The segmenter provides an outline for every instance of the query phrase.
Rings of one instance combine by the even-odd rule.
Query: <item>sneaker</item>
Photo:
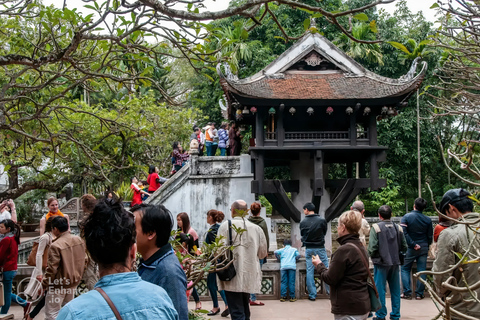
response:
[[[371,319],[376,320],[387,320],[384,318],[374,317]]]
[[[298,300],[294,297],[295,298],[290,298],[290,302],[294,302]]]
[[[280,300],[280,302],[284,302],[288,299],[285,297],[281,297]]]
[[[308,299],[311,301],[315,301],[316,299],[317,298],[313,298],[309,297]]]
[[[412,300],[412,296],[411,295],[401,294],[401,296],[399,296],[403,299],[410,300]]]
[[[424,295],[416,295],[416,300],[420,300],[424,299]]]

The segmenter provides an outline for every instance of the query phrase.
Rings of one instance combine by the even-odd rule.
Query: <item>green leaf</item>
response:
[[[386,43],[388,43],[394,47],[402,51],[407,54],[411,54],[409,50],[402,44],[394,41],[389,41]]]
[[[367,15],[364,13],[361,13],[354,15],[353,18],[361,21],[367,21],[369,20]]]
[[[378,29],[376,23],[375,19],[374,21],[373,19],[369,24],[370,30],[374,33],[378,33]]]
[[[203,75],[213,82],[215,82],[215,81],[211,76],[207,74],[203,74]]]
[[[431,9],[439,8],[440,7],[438,3],[434,3],[430,8]]]
[[[308,29],[310,26],[310,18],[308,18],[304,20],[303,24],[304,30],[308,30]]]

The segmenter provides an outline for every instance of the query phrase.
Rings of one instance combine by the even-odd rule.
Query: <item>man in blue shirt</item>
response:
[[[401,297],[405,299],[412,299],[411,280],[411,270],[414,260],[417,264],[417,272],[426,270],[426,266],[429,248],[429,246],[432,242],[433,238],[433,227],[431,219],[422,213],[428,202],[422,198],[417,198],[414,203],[414,210],[407,214],[401,219],[401,223],[408,246],[404,264],[401,270],[401,274],[403,289],[403,293]],[[415,292],[417,301],[423,299],[425,287],[420,281],[417,281],[416,289]],[[425,280],[426,276],[424,273],[421,277]]]
[[[186,295],[187,283],[186,276],[169,242],[170,234],[173,227],[173,222],[171,214],[168,209],[161,205],[150,205],[142,204],[132,208],[135,218],[137,238],[137,248],[142,257],[138,270],[139,274],[143,280],[160,286],[165,289],[172,301],[180,320],[188,320],[188,304]]]

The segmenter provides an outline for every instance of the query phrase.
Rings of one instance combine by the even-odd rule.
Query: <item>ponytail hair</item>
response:
[[[4,225],[6,229],[10,229],[9,233],[10,232],[12,232],[14,234],[14,238],[18,246],[20,243],[20,227],[16,224],[10,219],[5,219],[7,220],[0,221],[0,224],[2,224]]]

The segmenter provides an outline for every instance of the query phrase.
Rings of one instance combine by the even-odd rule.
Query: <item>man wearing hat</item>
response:
[[[453,311],[455,310],[471,317],[480,318],[480,304],[472,296],[474,293],[478,298],[480,295],[480,287],[467,289],[467,285],[471,286],[480,282],[480,275],[478,271],[479,263],[469,263],[461,264],[452,270],[449,270],[460,262],[459,254],[467,257],[466,262],[480,259],[480,236],[476,230],[480,227],[479,219],[480,215],[473,212],[473,202],[467,197],[471,194],[463,189],[451,189],[444,194],[440,204],[440,211],[452,219],[456,220],[452,226],[444,230],[439,236],[437,257],[434,262],[432,270],[434,273],[445,272],[441,274],[434,274],[433,277],[438,293],[447,298],[449,298],[452,315],[452,319],[464,319]],[[460,287],[460,290],[451,291],[447,286],[442,285],[448,278],[448,284],[456,287]],[[470,252],[466,253],[471,244]]]

